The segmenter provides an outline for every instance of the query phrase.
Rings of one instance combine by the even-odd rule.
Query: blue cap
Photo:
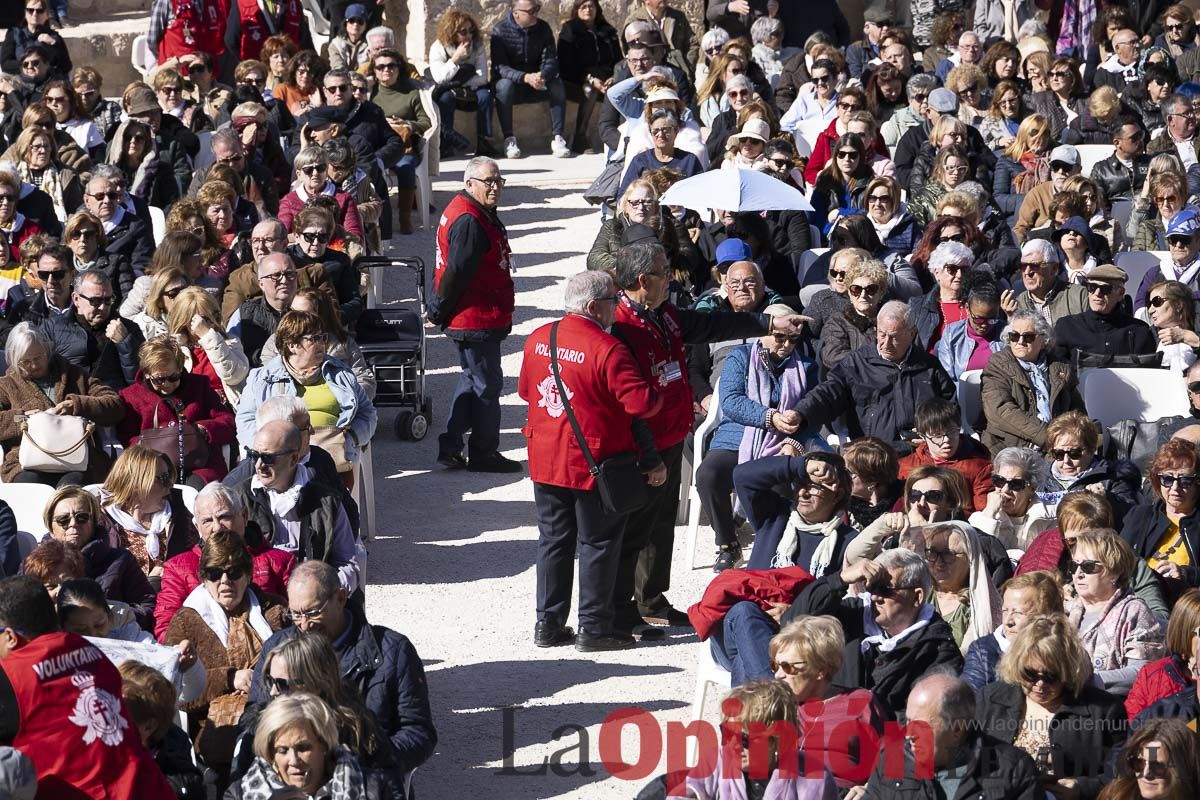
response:
[[[361,3],[354,3],[347,7],[344,14],[344,19],[359,18],[365,20],[369,19],[369,13],[366,5]]]
[[[323,130],[336,123],[345,125],[346,119],[346,114],[340,107],[329,105],[323,105],[310,110],[303,119],[308,126],[310,130]]]
[[[1170,219],[1167,225],[1165,235],[1169,237],[1175,235],[1194,236],[1200,229],[1200,213],[1193,206],[1185,206]]]
[[[1090,245],[1091,231],[1086,221],[1081,216],[1072,216],[1054,231],[1053,236],[1054,241],[1058,242],[1065,233],[1072,232],[1082,235]]]
[[[716,250],[716,259],[718,271],[725,272],[730,264],[735,262],[752,260],[752,251],[744,241],[738,238],[727,238],[719,244]]]

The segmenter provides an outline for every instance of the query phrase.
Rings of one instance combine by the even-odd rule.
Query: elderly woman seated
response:
[[[1072,409],[1083,409],[1083,401],[1078,389],[1076,376],[1070,365],[1053,359],[1052,329],[1040,313],[1033,311],[1018,311],[1013,313],[1002,337],[1009,346],[993,354],[981,376],[981,390],[986,428],[982,434],[982,442],[995,453],[1006,447],[1046,447],[1046,427],[1055,417]]]
[[[702,506],[711,518],[718,548],[714,571],[719,572],[739,564],[741,549],[737,539],[731,495],[734,487],[734,471],[739,464],[767,456],[778,455],[788,437],[799,434],[799,423],[792,409],[804,390],[816,382],[816,366],[796,351],[796,337],[769,334],[750,344],[738,345],[730,349],[724,361],[719,390],[722,420],[697,473],[697,487]],[[765,313],[786,317],[794,312],[787,306],[775,305],[767,308]]]
[[[882,262],[868,256],[852,261],[842,275],[850,302],[840,312],[828,314],[821,335],[821,363],[827,369],[831,369],[847,355],[865,345],[874,343],[876,336],[876,316],[885,298],[888,282],[888,273]],[[834,272],[834,257],[831,263],[830,274]]]
[[[981,540],[983,536],[966,523],[950,522],[924,527],[920,532],[933,583],[930,603],[950,627],[955,642],[964,653],[973,641],[991,635],[1000,617],[1001,604],[997,590],[993,584]]]
[[[814,337],[822,338],[824,326],[832,319],[852,304],[848,289],[848,274],[850,267],[859,262],[872,258],[871,254],[863,248],[849,247],[836,251],[829,261],[827,275],[828,287],[817,291],[810,299],[804,310],[804,314],[813,320],[807,325]]]
[[[1188,588],[1200,585],[1200,524],[1195,514],[1200,498],[1200,487],[1196,484],[1200,471],[1200,448],[1191,442],[1181,439],[1170,439],[1158,452],[1148,468],[1153,501],[1136,506],[1126,515],[1121,536],[1132,548],[1135,555],[1157,573],[1172,600]]]
[[[1094,800],[1104,782],[1104,774],[1114,750],[1124,738],[1128,723],[1119,699],[1094,685],[1088,655],[1073,625],[1061,615],[1036,616],[1015,639],[998,664],[1000,681],[984,686],[979,695],[977,718],[983,732],[1025,751],[1030,757],[1048,762],[1046,773],[1054,776],[1046,779],[1055,796]]]
[[[998,680],[998,665],[1003,654],[1008,651],[1017,635],[1038,615],[1063,613],[1063,597],[1057,575],[1049,572],[1032,572],[1009,580],[1001,588],[1001,603],[999,625],[991,635],[976,639],[967,648],[961,677],[977,690]]]
[[[52,344],[41,330],[24,321],[10,332],[4,349],[9,369],[0,379],[0,445],[5,453],[0,476],[5,483],[20,482],[63,486],[92,482],[103,478],[110,461],[99,447],[94,446],[90,428],[118,424],[123,414],[121,400],[114,390],[94,377],[90,377],[55,353]],[[25,431],[25,419],[42,412],[63,418],[74,417],[83,419],[72,441],[37,441],[43,429],[36,425],[33,431]],[[64,456],[69,460],[81,447],[87,450],[80,468],[66,467],[66,461],[45,455],[46,451],[65,451]]]
[[[226,800],[251,800],[263,797],[353,797],[365,800],[384,800],[405,795],[390,772],[364,769],[352,752],[340,743],[337,717],[325,701],[313,694],[300,692],[282,695],[273,700],[260,717],[253,741],[254,762],[246,774],[231,784],[225,796]]]
[[[1137,558],[1128,544],[1109,528],[1079,533],[1068,567],[1076,597],[1065,604],[1066,612],[1071,622],[1079,628],[1081,638],[1097,676],[1106,690],[1122,696],[1127,695],[1139,670],[1165,654],[1165,632],[1144,601],[1137,597],[1130,585]]]
[[[992,489],[990,454],[978,441],[961,433],[961,414],[956,402],[936,399],[925,401],[917,407],[914,422],[920,440],[912,453],[899,460],[899,477],[905,480],[916,467],[931,465],[952,469],[960,473],[967,485],[968,490],[962,510],[968,514],[983,507]]]
[[[1141,474],[1132,462],[1122,460],[1110,461],[1096,455],[1102,439],[1098,427],[1083,411],[1071,411],[1056,417],[1047,428],[1045,450],[1050,460],[1050,475],[1038,491],[1039,497],[1048,509],[1054,509],[1065,494],[1076,491],[1088,490],[1104,494],[1112,504],[1115,520],[1120,526],[1127,512],[1141,502],[1140,494]]]
[[[1006,548],[1024,551],[1038,534],[1056,524],[1053,515],[1037,497],[1036,491],[1046,480],[1048,469],[1046,462],[1036,451],[1019,447],[1009,447],[999,452],[992,461],[991,483],[994,488],[988,493],[982,508],[969,516],[968,522],[980,531],[997,537]]]

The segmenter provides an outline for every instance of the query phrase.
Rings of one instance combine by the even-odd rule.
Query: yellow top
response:
[[[1190,559],[1182,538],[1179,524],[1170,520],[1168,527],[1162,538],[1156,543],[1153,554],[1146,559],[1152,570],[1160,564],[1168,562],[1184,566],[1190,566]]]
[[[318,384],[305,386],[301,385],[298,389],[309,410],[311,423],[314,428],[327,428],[336,427],[340,413],[340,406],[327,382],[323,381]]]

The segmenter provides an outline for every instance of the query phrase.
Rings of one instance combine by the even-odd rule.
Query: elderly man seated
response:
[[[245,353],[252,368],[262,366],[261,356],[263,347],[276,330],[283,315],[290,309],[290,305],[298,290],[299,273],[291,257],[284,253],[270,252],[257,262],[258,287],[263,296],[245,301],[227,322],[230,336],[241,339]]]
[[[294,625],[276,633],[265,642],[253,678],[249,705],[240,722],[241,731],[252,733],[260,711],[273,697],[267,686],[264,666],[273,649],[296,636],[322,635],[331,643],[338,658],[343,682],[355,691],[370,712],[379,731],[391,741],[396,771],[404,775],[423,764],[432,754],[437,743],[437,734],[432,720],[426,680],[421,660],[413,645],[404,635],[384,626],[370,624],[362,613],[348,602],[345,588],[339,585],[337,573],[328,565],[320,562],[307,562],[295,568],[288,586],[288,605]],[[247,758],[234,764],[234,774],[244,772],[253,754],[245,754]]]
[[[359,588],[362,566],[355,536],[337,488],[315,478],[312,470],[299,463],[302,442],[300,430],[289,422],[273,421],[259,428],[246,455],[255,468],[253,476],[236,487],[247,504],[250,519],[273,545],[296,555],[301,561],[314,560],[324,561],[335,567],[342,586],[351,594]]]
[[[195,197],[208,178],[211,168],[217,164],[230,166],[243,182],[243,190],[234,213],[237,230],[241,231],[250,228],[261,219],[278,213],[280,197],[273,174],[263,163],[247,158],[242,139],[231,126],[215,131],[211,138],[210,153],[200,155],[197,159],[197,167],[188,190],[188,196]]]
[[[105,250],[109,255],[122,255],[128,260],[137,275],[141,276],[150,263],[154,249],[152,229],[143,220],[127,210],[124,204],[125,190],[111,179],[101,176],[93,176],[88,182],[85,190],[84,203],[87,210],[99,218],[102,224],[107,244]]]
[[[58,244],[49,244],[37,255],[35,270],[42,283],[42,291],[32,291],[16,302],[11,302],[15,292],[10,292],[10,303],[5,314],[7,320],[12,326],[24,321],[38,327],[51,318],[65,314],[72,308],[72,285],[75,275],[73,255],[65,246]]]
[[[252,261],[239,267],[231,272],[223,294],[221,314],[223,320],[229,321],[244,303],[263,297],[263,292],[259,284],[258,268],[264,258],[273,253],[285,254],[288,243],[288,231],[281,221],[274,218],[267,218],[257,223],[251,230],[250,242]],[[297,280],[295,291],[326,284],[326,274],[320,262],[314,262],[297,269]]]
[[[843,417],[851,440],[869,434],[890,443],[902,454],[912,450],[901,434],[914,428],[916,408],[924,401],[934,399],[953,400],[956,396],[956,387],[937,359],[914,344],[917,333],[910,316],[909,306],[902,301],[890,301],[881,308],[877,316],[876,346],[860,348],[843,358],[827,375],[824,381],[808,391],[795,408],[801,417],[801,426],[816,428]]]
[[[138,350],[145,340],[139,326],[119,316],[115,307],[113,287],[109,278],[103,271],[89,270],[76,275],[71,299],[72,307],[64,314],[52,316],[43,323],[42,330],[51,341],[56,353],[85,372],[118,391],[133,383],[139,367]]]
[[[1087,291],[1083,286],[1067,282],[1062,272],[1062,256],[1058,248],[1049,240],[1036,238],[1026,241],[1021,248],[1020,275],[1025,291],[1017,295],[1007,291],[1002,298],[1002,305],[1008,314],[1018,311],[1033,311],[1041,315],[1051,327],[1064,317],[1082,313],[1088,308]]]
[[[1102,264],[1087,275],[1084,286],[1088,294],[1088,308],[1083,313],[1062,318],[1055,323],[1054,330],[1057,352],[1062,360],[1070,361],[1076,350],[1082,355],[1117,356],[1151,355],[1157,351],[1158,338],[1149,325],[1136,319],[1126,310],[1125,299],[1128,274],[1114,265]]]

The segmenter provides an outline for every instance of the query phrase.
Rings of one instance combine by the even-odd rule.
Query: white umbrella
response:
[[[682,180],[671,186],[661,199],[661,204],[684,207],[693,210],[762,211],[785,210],[814,211],[813,207],[801,192],[784,182],[759,171],[737,168],[733,169],[716,169]]]

